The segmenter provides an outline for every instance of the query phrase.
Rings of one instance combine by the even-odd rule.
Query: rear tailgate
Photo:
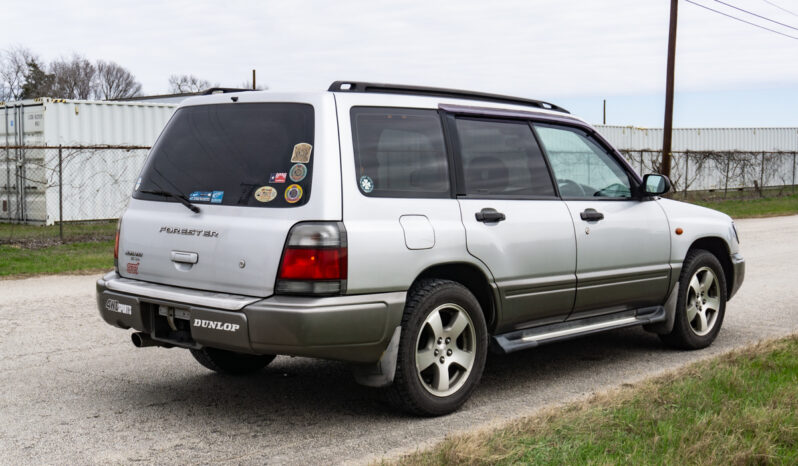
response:
[[[179,109],[152,150],[130,204],[122,219],[119,252],[119,272],[123,277],[176,286],[261,297],[272,295],[287,232],[300,220],[341,220],[340,165],[333,97],[324,94],[280,95],[253,92],[238,94],[238,103],[232,104],[229,95],[205,97]],[[201,211],[196,214],[174,198],[158,193],[164,191],[186,195]]]

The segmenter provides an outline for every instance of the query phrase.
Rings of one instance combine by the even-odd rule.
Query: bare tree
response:
[[[240,88],[245,89],[254,89],[250,80],[248,80],[243,82],[240,86]],[[262,86],[264,85],[257,84],[255,88],[255,90],[266,90],[269,88],[266,86]]]
[[[137,82],[133,74],[125,68],[112,61],[99,60],[96,65],[97,69],[97,77],[95,93],[96,98],[104,100],[110,100],[133,97],[141,94],[141,84]]]
[[[84,57],[74,53],[71,59],[61,59],[53,61],[50,65],[50,72],[54,75],[53,92],[52,97],[71,99],[88,99],[93,96],[96,84],[97,67]]]
[[[219,83],[213,84],[209,81],[199,78],[193,75],[172,75],[169,79],[169,90],[173,93],[194,93],[213,87],[218,87]]]
[[[6,50],[0,51],[0,84],[0,101],[7,101],[20,100],[23,94],[23,90],[26,80],[26,76],[29,72],[29,63],[39,63],[39,58],[30,50],[21,46],[14,46]]]

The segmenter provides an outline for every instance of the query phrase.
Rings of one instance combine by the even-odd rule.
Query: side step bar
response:
[[[655,323],[667,320],[666,312],[663,306],[651,307],[571,321],[562,322],[543,326],[520,330],[494,336],[493,341],[494,348],[504,353],[509,353],[520,350],[535,347],[541,344],[573,338],[612,329]]]

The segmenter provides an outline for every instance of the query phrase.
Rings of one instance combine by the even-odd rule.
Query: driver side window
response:
[[[628,198],[632,196],[629,177],[617,160],[581,130],[562,126],[534,124],[539,139],[546,152],[562,197],[567,198],[590,198],[599,197]]]

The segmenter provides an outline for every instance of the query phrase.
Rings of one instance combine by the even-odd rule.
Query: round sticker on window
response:
[[[135,183],[134,191],[138,191],[140,187],[142,182],[142,178],[140,176]]]
[[[360,187],[363,192],[368,193],[372,192],[374,188],[374,184],[372,180],[369,176],[363,176],[360,177],[359,184]]]
[[[297,163],[291,167],[289,174],[289,178],[294,182],[300,182],[306,177],[307,173],[307,166],[301,163]]]
[[[270,186],[262,186],[255,191],[254,196],[257,201],[264,203],[269,202],[275,199],[277,195],[277,190]]]
[[[301,199],[303,192],[302,188],[297,184],[291,184],[286,190],[284,195],[285,199],[288,203],[296,203]]]

